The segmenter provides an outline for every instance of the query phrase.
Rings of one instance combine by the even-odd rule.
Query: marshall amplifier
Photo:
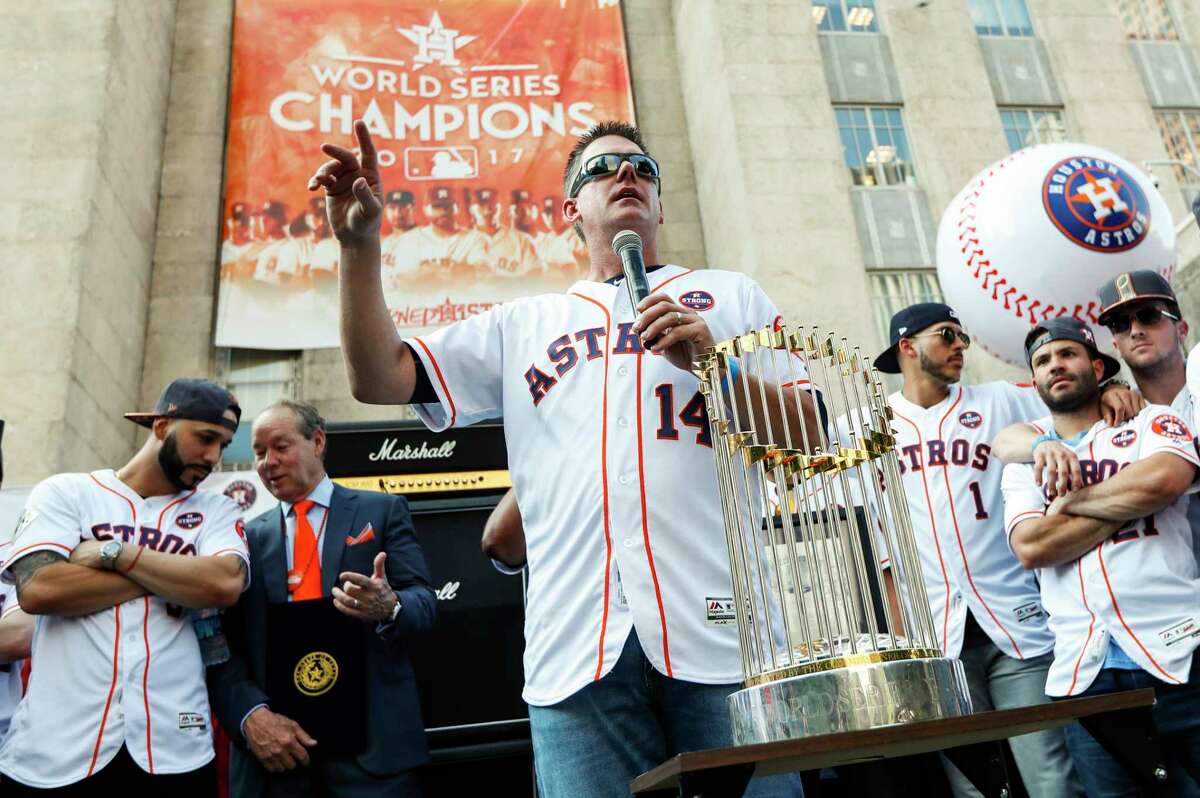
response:
[[[484,523],[510,485],[502,426],[482,425],[435,434],[418,424],[380,423],[376,424],[330,424],[325,467],[333,480],[346,487],[402,494],[408,499],[417,536],[427,561],[438,600],[438,616],[432,632],[415,643],[412,656],[431,757],[425,776],[426,795],[464,794],[504,785],[504,794],[532,794],[532,760],[526,704],[522,701],[524,576],[508,576],[497,571],[479,549]]]

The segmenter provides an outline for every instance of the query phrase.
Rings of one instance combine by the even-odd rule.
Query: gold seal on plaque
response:
[[[336,660],[328,653],[317,651],[306,655],[299,660],[294,671],[294,684],[300,692],[309,696],[318,696],[328,691],[336,683],[338,676],[338,666]]]

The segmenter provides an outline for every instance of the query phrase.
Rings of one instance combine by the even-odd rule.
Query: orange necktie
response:
[[[317,553],[317,540],[307,515],[314,502],[310,500],[303,500],[293,505],[296,520],[293,555],[293,568],[288,575],[288,587],[295,601],[321,598],[321,569],[319,557]]]

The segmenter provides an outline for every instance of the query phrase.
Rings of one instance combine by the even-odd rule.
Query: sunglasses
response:
[[[927,337],[931,337],[935,336],[941,338],[946,345],[952,345],[956,339],[960,340],[963,344],[965,348],[969,348],[971,344],[971,338],[964,332],[955,330],[947,327],[928,333],[924,333],[919,335],[909,336],[910,338]]]
[[[585,184],[594,180],[616,174],[624,162],[628,161],[633,167],[637,175],[652,181],[661,193],[661,179],[659,164],[650,156],[640,153],[606,153],[593,156],[587,160],[573,181],[569,195],[573,199]]]
[[[1163,317],[1179,322],[1180,317],[1158,307],[1152,306],[1146,306],[1138,309],[1129,314],[1125,314],[1111,317],[1105,326],[1114,334],[1123,334],[1129,331],[1134,319],[1143,327],[1155,326]]]

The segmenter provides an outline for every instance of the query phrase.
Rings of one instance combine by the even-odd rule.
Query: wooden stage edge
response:
[[[1064,726],[1081,717],[1152,706],[1155,692],[1148,688],[1013,709],[983,712],[961,717],[894,725],[865,731],[821,735],[791,740],[714,749],[679,754],[636,778],[630,786],[634,794],[678,787],[681,774],[738,766],[755,765],[754,777],[900,757],[997,740],[1044,729]]]

